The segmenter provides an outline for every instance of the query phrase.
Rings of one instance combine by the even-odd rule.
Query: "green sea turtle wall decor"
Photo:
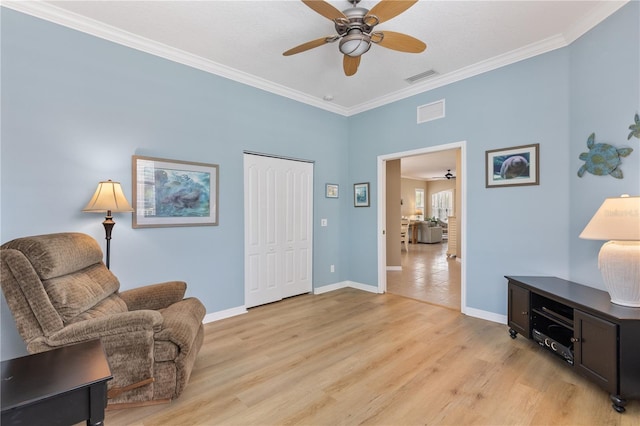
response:
[[[582,177],[585,171],[598,176],[603,176],[610,175],[621,180],[623,176],[622,170],[618,167],[621,163],[621,157],[626,157],[634,150],[631,148],[616,148],[610,144],[602,143],[595,143],[595,133],[591,133],[587,141],[589,152],[584,152],[579,155],[579,159],[585,161],[585,164],[581,166],[577,173],[579,177]]]
[[[630,140],[632,136],[633,137],[640,139],[640,117],[638,113],[636,113],[634,118],[635,122],[635,123],[629,126],[629,128],[631,131],[628,136],[628,140]]]

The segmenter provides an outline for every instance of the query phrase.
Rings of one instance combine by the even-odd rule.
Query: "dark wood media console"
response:
[[[607,292],[554,277],[524,276],[506,276],[508,283],[508,323],[510,336],[515,339],[518,333],[537,342],[565,360],[568,367],[597,384],[609,393],[614,409],[619,412],[624,412],[627,399],[640,399],[640,308],[631,308],[613,304]]]

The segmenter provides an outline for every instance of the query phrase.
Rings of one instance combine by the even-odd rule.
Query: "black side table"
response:
[[[2,375],[1,392],[1,422],[3,426],[14,425],[70,425],[86,420],[87,425],[102,425],[104,421],[104,412],[107,402],[107,383],[112,377],[103,347],[99,339],[1,362]]]

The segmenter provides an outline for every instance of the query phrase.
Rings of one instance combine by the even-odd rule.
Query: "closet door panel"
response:
[[[245,186],[245,306],[250,307],[272,302],[287,297],[311,291],[312,233],[313,164],[309,163],[245,154],[244,162]]]

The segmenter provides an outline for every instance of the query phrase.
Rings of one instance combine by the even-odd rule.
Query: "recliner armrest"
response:
[[[119,295],[126,304],[129,310],[132,311],[143,309],[157,310],[166,308],[171,305],[183,299],[186,291],[187,284],[182,281],[170,281],[157,284],[149,285],[120,292]]]
[[[157,332],[162,329],[163,318],[161,312],[150,310],[137,310],[139,311],[125,312],[86,320],[71,324],[48,337],[35,339],[27,346],[41,347],[43,343],[50,347],[57,347],[108,336],[130,333],[134,331],[147,330],[151,332]]]

